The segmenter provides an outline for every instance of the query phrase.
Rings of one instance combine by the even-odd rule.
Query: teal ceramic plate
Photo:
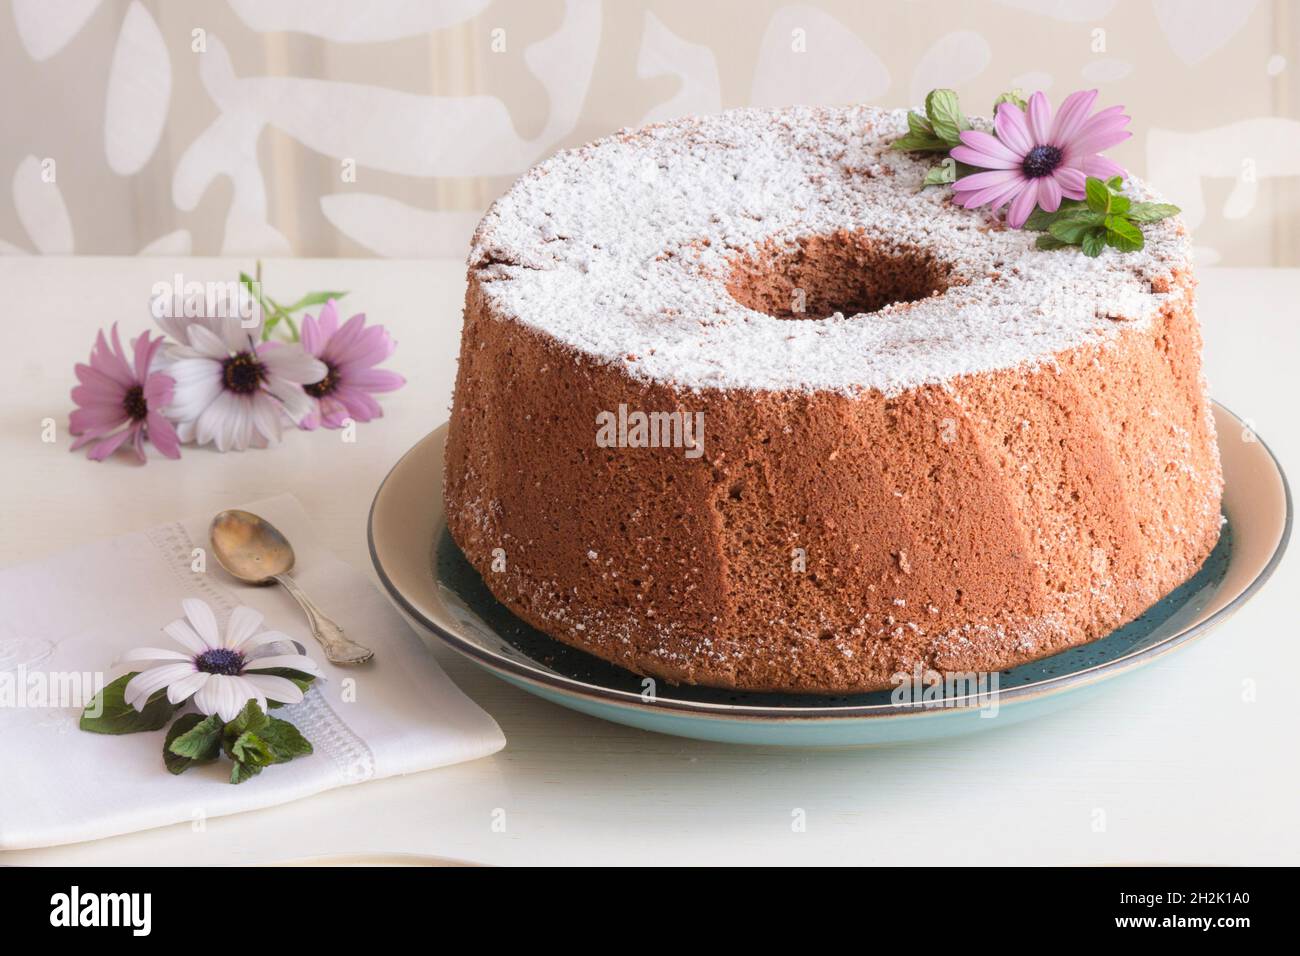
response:
[[[441,491],[446,425],[427,436],[398,462],[381,486],[372,505],[368,530],[372,561],[390,597],[411,622],[510,683],[559,704],[601,718],[657,732],[730,743],[825,747],[861,746],[933,739],[1007,725],[1061,708],[1201,636],[1226,619],[1259,589],[1280,560],[1291,530],[1291,501],[1284,475],[1270,451],[1236,416],[1216,404],[1215,414],[1226,484],[1223,506],[1227,521],[1220,543],[1195,576],[1137,620],[1102,639],[998,674],[996,684],[935,687],[910,703],[897,701],[892,691],[838,697],[747,693],[651,683],[643,678],[553,640],[518,619],[494,599],[446,532]]]

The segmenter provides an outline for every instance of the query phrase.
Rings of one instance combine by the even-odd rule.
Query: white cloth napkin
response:
[[[26,848],[74,842],[275,805],[348,784],[443,766],[492,754],[506,744],[497,723],[452,683],[420,640],[365,576],[321,548],[297,499],[285,495],[245,506],[270,521],[291,540],[298,558],[293,577],[354,638],[377,652],[371,664],[350,668],[330,665],[308,630],[302,613],[283,588],[241,586],[206,555],[206,570],[194,572],[195,548],[206,548],[210,514],[91,544],[36,563],[0,571],[0,681],[7,679],[18,700],[0,701],[0,848]],[[105,684],[130,669],[114,663],[123,652],[138,646],[171,646],[159,628],[182,615],[181,599],[196,596],[211,604],[223,628],[232,608],[243,602],[265,614],[265,628],[283,631],[304,645],[324,673],[300,704],[278,709],[274,715],[293,721],[314,745],[314,754],[272,767],[243,784],[229,785],[230,762],[224,758],[174,777],[163,768],[164,730],[111,737],[79,730],[80,707],[41,706],[40,687],[57,689],[54,674],[70,688],[76,674],[100,672]]]

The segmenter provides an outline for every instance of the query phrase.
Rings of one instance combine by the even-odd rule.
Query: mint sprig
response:
[[[902,151],[933,153],[947,153],[961,142],[960,133],[972,127],[961,109],[956,92],[949,89],[935,89],[928,94],[925,101],[925,116],[913,111],[908,114],[909,132],[891,143],[891,148]],[[951,184],[959,177],[972,173],[974,169],[946,155],[942,160],[928,171],[921,184],[921,189],[934,185]]]
[[[908,115],[909,132],[891,143],[891,148],[902,151],[929,153],[947,153],[953,148],[961,144],[960,133],[973,128],[961,109],[956,91],[940,88],[931,91],[925,99],[925,115],[912,111]],[[946,156],[928,171],[921,184],[922,189],[932,185],[951,184],[961,177],[977,172],[976,168],[956,160],[950,156]],[[994,104],[994,114],[999,103],[1011,102],[1023,109],[1026,103],[1020,90],[1014,90],[1000,95]]]
[[[242,783],[271,765],[286,762],[313,752],[312,745],[291,722],[267,715],[254,700],[249,700],[233,721],[225,722],[219,716],[188,712],[173,721],[163,741],[164,768],[176,776],[193,767],[215,761],[224,754],[232,760],[231,783]],[[165,688],[151,696],[141,712],[126,703],[124,695],[125,686],[137,672],[131,672],[106,685],[86,707],[80,721],[80,729],[90,732],[116,735],[162,730],[183,705],[170,704]],[[306,693],[316,677],[295,670],[280,668],[262,672],[288,678]],[[268,709],[279,706],[277,702],[268,702]]]
[[[230,779],[232,784],[241,783],[261,772],[264,768],[273,764],[286,762],[313,752],[312,746],[294,725],[284,720],[267,716],[255,701],[249,700],[236,718],[225,725],[220,738],[221,748],[234,763]]]
[[[908,115],[909,132],[891,143],[891,148],[903,151],[926,152],[945,152],[961,144],[960,133],[973,128],[960,108],[958,96],[954,90],[939,88],[931,91],[925,99],[925,115],[912,111]],[[1028,106],[1022,90],[1014,89],[1001,94],[993,103],[994,116],[1000,103],[1009,102],[1023,110]]]
[[[232,762],[230,782],[236,784],[246,781],[270,765],[286,762],[313,752],[312,745],[291,722],[268,716],[254,700],[250,700],[233,720],[224,723],[217,714],[206,717],[191,712],[178,719],[167,734],[163,752],[165,766],[172,774],[180,774],[194,766],[215,761],[224,753]],[[294,674],[308,684],[307,675]]]
[[[218,715],[205,716],[198,713],[188,713],[177,719],[166,735],[163,752],[165,767],[173,774],[179,774],[198,764],[212,762],[220,756],[224,724]]]
[[[891,148],[904,151],[935,152],[946,152],[960,143],[960,132],[971,128],[969,122],[961,111],[956,92],[949,89],[934,89],[927,95],[925,103],[925,116],[913,111],[908,114],[909,132],[892,143]]]
[[[1124,181],[1118,176],[1105,181],[1089,176],[1085,184],[1085,200],[1063,199],[1055,213],[1037,209],[1027,219],[1024,228],[1046,233],[1038,237],[1036,244],[1039,249],[1052,250],[1077,245],[1088,257],[1097,257],[1107,245],[1121,252],[1141,251],[1146,241],[1138,223],[1155,222],[1181,212],[1178,206],[1166,203],[1143,202],[1135,203],[1120,192]]]

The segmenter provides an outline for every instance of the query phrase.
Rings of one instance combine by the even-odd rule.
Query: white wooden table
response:
[[[510,743],[501,754],[475,763],[348,788],[270,810],[208,821],[201,833],[182,825],[85,844],[0,854],[0,863],[252,863],[337,855],[415,855],[497,863],[1207,863],[1300,863],[1300,707],[1293,682],[1300,669],[1300,627],[1293,602],[1299,585],[1294,554],[1257,598],[1211,637],[1150,667],[1109,694],[1055,716],[947,743],[859,752],[807,752],[736,748],[654,735],[580,716],[511,688],[441,647],[433,650],[455,680],[498,719]],[[404,450],[447,417],[460,325],[464,267],[457,261],[285,260],[265,264],[266,290],[278,297],[324,287],[352,290],[345,303],[388,325],[401,344],[390,365],[409,377],[409,387],[385,399],[386,419],[359,428],[356,445],[343,444],[336,433],[293,433],[278,450],[224,455],[187,449],[181,462],[154,461],[142,470],[121,460],[99,466],[69,452],[66,431],[73,362],[86,360],[96,329],[117,319],[131,336],[146,327],[149,289],[179,271],[188,279],[226,279],[252,264],[234,260],[0,258],[4,313],[0,367],[5,402],[0,410],[0,567],[88,541],[282,492],[293,491],[316,520],[324,541],[356,566],[368,568],[364,522],[375,487]],[[1212,394],[1254,425],[1295,477],[1300,475],[1298,410],[1300,270],[1204,270],[1201,309]],[[59,441],[42,443],[42,419],[58,422]],[[791,826],[797,810],[805,812],[806,831]]]

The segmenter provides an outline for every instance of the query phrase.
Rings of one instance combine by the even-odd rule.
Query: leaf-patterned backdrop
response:
[[[1056,101],[1075,88],[1099,86],[1104,104],[1125,103],[1133,116],[1134,137],[1112,153],[1179,203],[1195,230],[1200,263],[1300,265],[1300,6],[1289,0],[840,0],[796,4],[756,0],[216,0],[11,0],[8,29],[0,31],[1,141],[0,254],[461,256],[481,211],[527,166],[553,152],[626,126],[736,106],[855,102],[914,106],[935,85],[957,88],[971,112],[983,112],[1005,88],[1043,89]]]

